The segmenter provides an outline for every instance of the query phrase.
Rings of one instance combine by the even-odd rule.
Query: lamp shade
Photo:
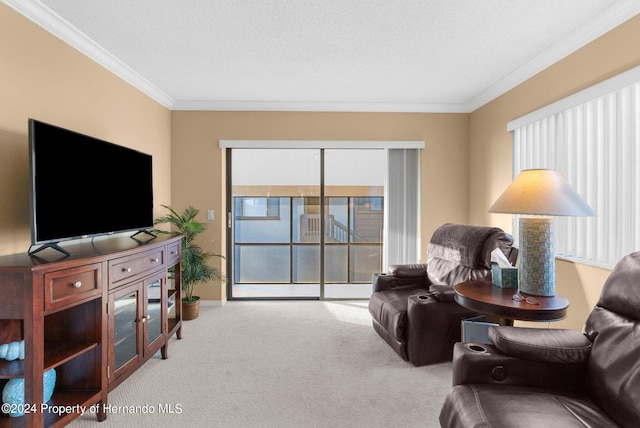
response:
[[[569,184],[563,176],[557,171],[546,169],[529,169],[522,171],[490,208],[488,212],[499,213],[524,214],[554,216],[596,216],[595,212],[591,208]]]

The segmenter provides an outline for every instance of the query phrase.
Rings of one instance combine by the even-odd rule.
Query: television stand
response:
[[[33,255],[47,248],[51,248],[63,253],[67,256],[71,256],[71,253],[66,250],[58,245],[57,241],[56,243],[49,243],[41,245],[41,246],[34,250],[32,249],[33,245],[29,247],[28,253],[29,255]]]
[[[157,235],[154,234],[146,229],[141,229],[139,230],[130,237],[134,240],[136,236],[140,234],[145,234],[150,235],[153,239],[157,238]]]
[[[48,262],[24,252],[0,256],[0,344],[24,341],[25,360],[8,361],[0,357],[0,390],[12,379],[24,378],[22,401],[26,406],[0,406],[0,428],[62,428],[83,414],[93,414],[98,421],[104,420],[109,414],[108,393],[153,357],[167,358],[171,337],[181,338],[182,315],[181,300],[181,237],[160,237],[141,244],[126,236],[101,240],[93,245],[83,243],[71,244],[66,249],[73,255]],[[49,406],[44,406],[44,374],[51,369],[56,369],[56,381]],[[176,275],[168,276],[172,267]]]

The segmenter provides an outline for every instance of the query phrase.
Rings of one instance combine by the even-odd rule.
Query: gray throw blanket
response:
[[[429,257],[435,257],[458,263],[471,268],[477,268],[481,267],[490,268],[490,260],[484,260],[488,256],[482,252],[485,242],[491,235],[497,232],[503,232],[500,228],[463,225],[449,223],[439,227],[433,234],[430,242],[428,246],[428,253]]]

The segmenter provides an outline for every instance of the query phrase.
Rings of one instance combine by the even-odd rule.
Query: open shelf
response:
[[[45,404],[48,406],[77,406],[84,407],[88,413],[89,409],[100,402],[102,394],[100,390],[84,390],[80,391],[74,390],[63,390],[61,391],[56,391],[50,400]],[[74,413],[64,414],[57,414],[45,411],[44,414],[44,425],[48,427],[62,427],[66,425],[79,415]],[[15,417],[11,417],[5,413],[0,413],[0,428],[20,428],[27,427],[27,416]],[[40,409],[47,410],[44,406],[37,406],[39,412]]]
[[[181,326],[175,318],[173,319],[169,319],[168,322],[168,335],[171,336],[172,336],[177,328]]]
[[[100,402],[101,398],[101,390],[64,390],[55,392],[52,398],[47,404],[51,406],[77,406],[84,407],[88,413],[90,407]],[[50,412],[44,413],[45,426],[63,426],[67,424],[72,420],[79,416],[79,414],[70,413],[68,414],[55,414]]]
[[[26,419],[23,415],[23,417],[12,418],[8,415],[0,412],[0,428],[22,428],[26,427]]]
[[[177,302],[179,295],[178,291],[174,288],[169,288],[167,291],[167,306],[166,313],[167,311],[168,337],[173,336],[181,327],[181,325]]]
[[[0,379],[8,379],[15,378],[24,377],[24,360],[20,360],[8,361],[0,359]]]
[[[88,351],[95,349],[98,345],[98,343],[87,342],[88,343],[47,343],[45,346],[45,362],[44,366],[46,370],[57,367]]]

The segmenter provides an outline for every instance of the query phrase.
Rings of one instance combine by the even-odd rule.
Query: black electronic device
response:
[[[139,151],[29,118],[30,201],[31,205],[31,254],[50,247],[68,254],[58,243],[62,241],[130,231],[150,233],[146,230],[152,228],[154,223],[153,211],[152,156]],[[33,245],[42,245],[33,251]]]

